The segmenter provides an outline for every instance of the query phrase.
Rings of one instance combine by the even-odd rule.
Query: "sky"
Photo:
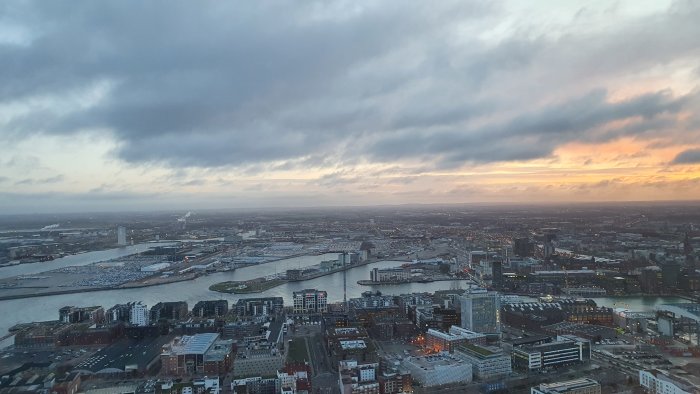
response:
[[[0,1],[0,213],[24,213],[126,210],[328,206],[486,202],[515,203],[700,200],[700,1],[611,1],[281,1],[10,1]]]

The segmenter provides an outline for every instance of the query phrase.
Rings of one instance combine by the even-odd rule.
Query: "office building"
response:
[[[409,357],[404,359],[401,365],[410,372],[414,380],[418,381],[424,388],[454,383],[467,383],[472,381],[472,366],[463,360],[448,353],[444,352],[439,354],[417,357]]]
[[[495,334],[500,333],[501,329],[500,325],[501,321],[500,316],[500,295],[496,292],[487,292],[473,292],[465,294],[459,297],[461,313],[461,327],[465,328],[472,331],[488,334]]]
[[[588,378],[579,379],[567,381],[542,384],[531,388],[531,394],[601,394],[601,385],[595,380]]]
[[[328,311],[327,306],[327,292],[314,289],[307,289],[293,293],[293,311],[298,314],[315,313],[324,313]]]
[[[494,261],[491,263],[492,275],[492,284],[493,288],[497,290],[501,290],[503,286],[503,270],[502,265],[503,265],[501,261]]]
[[[584,339],[572,336],[559,336],[555,342],[531,346],[525,346],[513,349],[512,357],[513,359],[513,366],[521,370],[535,370],[557,368],[590,360],[591,347],[589,341]]]
[[[511,355],[507,354],[500,348],[489,346],[482,346],[474,344],[466,344],[456,348],[454,353],[456,357],[461,358],[472,365],[472,370],[474,378],[484,381],[511,375],[512,371]]]
[[[534,256],[535,244],[527,238],[517,238],[513,240],[513,252],[516,256],[523,257],[530,257]]]

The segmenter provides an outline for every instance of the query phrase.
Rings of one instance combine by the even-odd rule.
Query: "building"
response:
[[[150,322],[156,322],[160,320],[180,320],[186,318],[188,313],[188,304],[184,301],[177,301],[173,302],[160,302],[151,308],[150,313]]]
[[[413,392],[412,383],[412,375],[405,371],[400,372],[385,372],[378,376],[377,380],[380,386],[380,394],[390,394],[411,393]]]
[[[500,295],[496,292],[473,292],[462,295],[459,298],[461,313],[461,327],[465,328],[472,331],[488,334],[495,334],[500,333],[501,329],[500,325],[501,321],[500,316]]]
[[[535,244],[531,242],[529,238],[517,238],[513,240],[513,252],[516,256],[523,257],[530,257],[534,256]]]
[[[339,362],[339,378],[338,383],[341,394],[380,394],[380,385],[377,379],[379,363],[359,363],[355,360],[350,359],[348,360],[343,360]]]
[[[142,376],[146,374],[157,372],[160,368],[160,358],[163,346],[169,341],[170,337],[163,336],[159,337],[150,337],[138,339],[124,338],[104,348],[84,359],[72,369],[84,375],[97,375],[110,376],[121,375]]]
[[[472,344],[466,344],[455,348],[455,355],[461,358],[472,365],[473,378],[485,381],[506,376],[512,374],[512,367],[511,356],[507,354],[500,348],[489,346],[483,346]]]
[[[314,289],[307,289],[293,293],[293,312],[297,314],[318,313],[324,313],[328,311],[327,302],[327,292]]]
[[[126,228],[120,225],[117,229],[117,244],[120,246],[127,246]]]
[[[53,386],[50,391],[51,393],[62,394],[74,394],[78,392],[81,382],[80,372],[72,372],[62,376],[56,378]]]
[[[279,387],[279,380],[276,378],[263,378],[258,376],[256,377],[252,377],[232,380],[231,385],[231,392],[238,394],[277,394],[282,393],[282,389]],[[284,392],[288,394],[288,391]]]
[[[258,298],[247,298],[239,299],[233,308],[235,311],[237,316],[264,316],[281,312],[284,306],[282,297],[260,297]]]
[[[197,374],[224,375],[229,371],[232,364],[233,350],[233,341],[219,339],[219,334],[210,333],[178,337],[164,346],[161,355],[162,367],[166,374],[180,376]]]
[[[512,358],[514,367],[526,371],[530,370],[551,369],[569,365],[586,361],[590,359],[591,350],[590,341],[580,338],[572,336],[559,336],[556,341],[538,345],[513,348]]]
[[[562,293],[568,296],[573,297],[603,297],[607,295],[607,291],[603,288],[590,286],[579,286],[577,287],[566,287],[561,289]]]
[[[117,322],[130,322],[130,317],[131,309],[135,303],[131,303],[123,304],[117,304],[107,310],[105,314],[106,319],[108,323]]]
[[[663,284],[663,278],[662,269],[657,266],[649,266],[641,269],[640,280],[640,286],[642,291],[649,294],[659,294],[662,292]]]
[[[391,268],[383,269],[375,268],[370,271],[370,280],[373,282],[402,282],[411,279],[411,269],[405,269],[402,267],[397,268]]]
[[[649,321],[656,319],[656,312],[636,312],[621,308],[617,308],[614,312],[613,319],[614,325],[627,331],[633,333],[645,333],[647,329]]]
[[[595,380],[588,378],[581,378],[581,379],[559,382],[542,384],[531,388],[531,394],[601,394],[601,385]]]
[[[695,394],[700,393],[700,389],[699,389],[690,383],[680,378],[668,374],[656,369],[649,370],[639,370],[639,382],[642,387],[647,393],[654,394]]]
[[[501,290],[503,286],[503,270],[502,265],[504,264],[500,261],[494,261],[491,263],[492,275],[492,287],[497,290]]]
[[[267,344],[260,343],[253,345],[248,345],[244,348],[239,348],[233,363],[234,377],[239,378],[261,376],[271,376],[275,374],[284,367],[285,360],[285,356],[279,352],[274,344]]]
[[[194,307],[192,311],[192,316],[202,318],[212,318],[224,316],[228,313],[228,300],[210,300],[208,301],[199,301]]]
[[[277,372],[278,385],[280,392],[289,392],[293,394],[308,394],[312,393],[311,374],[311,368],[308,363],[288,363],[283,370]]]
[[[66,323],[78,323],[86,321],[97,323],[101,323],[104,321],[105,315],[104,309],[100,306],[82,307],[66,306],[59,309],[59,321]]]
[[[423,387],[430,387],[453,383],[467,383],[472,381],[472,366],[463,360],[448,353],[444,352],[439,354],[417,357],[409,357],[404,359],[401,365],[410,372],[414,380],[418,381]]]
[[[129,323],[134,326],[147,326],[149,323],[149,312],[148,307],[140,302],[131,305],[129,316]]]
[[[470,343],[477,343],[482,344],[486,342],[486,337],[484,334],[473,332],[457,326],[452,326],[449,332],[445,332],[429,329],[426,335],[426,347],[436,353],[444,351],[452,353],[456,347]]]

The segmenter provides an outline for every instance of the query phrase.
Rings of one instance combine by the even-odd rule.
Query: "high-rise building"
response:
[[[550,383],[544,383],[531,388],[531,394],[601,394],[601,385],[595,380],[588,378],[582,378],[580,379]]]
[[[314,289],[307,289],[293,293],[293,309],[294,313],[324,313],[328,311],[327,306],[327,292]]]
[[[672,262],[669,263],[659,264],[662,272],[662,281],[664,288],[664,292],[669,292],[674,290],[678,288],[680,272],[680,265]]]
[[[500,297],[498,292],[491,292],[481,291],[467,293],[459,297],[461,313],[461,327],[465,328],[472,331],[483,333],[501,333],[500,304]]]
[[[516,256],[523,257],[530,257],[534,256],[534,243],[528,238],[517,238],[513,240],[513,252]]]
[[[120,225],[117,229],[117,243],[119,246],[123,246],[127,245],[126,232],[126,228]]]
[[[497,290],[501,290],[503,285],[503,276],[502,261],[494,261],[491,263],[492,271],[492,284],[493,288]]]
[[[149,311],[147,306],[139,302],[132,305],[130,312],[130,316],[129,321],[132,325],[137,326],[147,326],[149,323]]]

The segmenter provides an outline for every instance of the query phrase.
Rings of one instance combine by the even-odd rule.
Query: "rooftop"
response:
[[[485,358],[502,355],[503,353],[502,349],[496,347],[482,346],[468,343],[458,347],[458,350],[462,350],[468,354],[474,355],[480,358]]]
[[[573,392],[579,390],[583,388],[601,386],[598,382],[592,379],[588,378],[581,378],[581,379],[559,382],[550,383],[546,384],[540,384],[538,388],[541,391],[548,394],[556,394]]]
[[[367,346],[364,340],[341,340],[339,342],[343,350],[356,349],[365,349],[368,347]]]
[[[203,334],[198,334],[191,336],[184,336],[175,338],[171,344],[169,350],[165,350],[164,353],[169,353],[174,355],[189,354],[204,354],[213,344],[217,340],[219,335],[215,333],[205,333]]]

